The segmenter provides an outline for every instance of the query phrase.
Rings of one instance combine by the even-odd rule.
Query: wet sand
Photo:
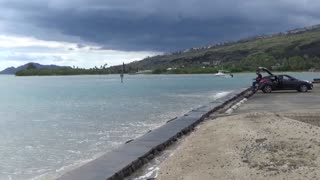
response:
[[[320,102],[319,90],[309,93],[291,93],[257,94],[238,110],[229,116],[225,117],[213,118],[203,123],[189,136],[184,139],[180,146],[176,149],[171,157],[167,159],[161,164],[157,179],[163,180],[172,179],[196,180],[217,179],[316,179],[320,178]],[[268,99],[263,103],[261,99]]]

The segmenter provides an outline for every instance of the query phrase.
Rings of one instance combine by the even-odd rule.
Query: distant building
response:
[[[144,70],[136,72],[136,74],[143,74],[152,73],[152,70]]]

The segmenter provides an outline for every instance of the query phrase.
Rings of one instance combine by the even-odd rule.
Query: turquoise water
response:
[[[97,157],[117,147],[128,140],[142,135],[151,129],[157,128],[170,119],[184,114],[192,109],[226,95],[231,91],[250,86],[254,74],[236,74],[234,78],[218,78],[211,75],[141,75],[125,76],[124,84],[121,84],[119,75],[96,76],[65,76],[43,77],[30,77],[0,76],[0,179],[29,179],[33,178],[42,179],[52,179],[62,173]],[[315,77],[319,77],[319,74],[309,73],[290,73],[299,78],[310,80]]]

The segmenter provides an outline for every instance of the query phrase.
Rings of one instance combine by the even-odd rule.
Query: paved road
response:
[[[315,111],[320,109],[320,85],[315,85],[313,90],[306,93],[299,93],[296,91],[283,91],[273,92],[269,94],[265,94],[259,91],[254,95],[245,104],[235,111],[235,113],[258,112],[266,111],[271,112],[292,112],[310,110],[316,110]]]

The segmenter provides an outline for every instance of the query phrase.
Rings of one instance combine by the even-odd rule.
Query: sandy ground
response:
[[[278,112],[274,113],[267,112],[243,113],[226,117],[222,117],[204,122],[189,137],[185,138],[179,147],[175,150],[173,155],[167,159],[160,165],[160,170],[157,179],[163,180],[178,179],[190,180],[235,179],[320,179],[320,111],[308,111],[304,110],[303,112],[287,113]]]

